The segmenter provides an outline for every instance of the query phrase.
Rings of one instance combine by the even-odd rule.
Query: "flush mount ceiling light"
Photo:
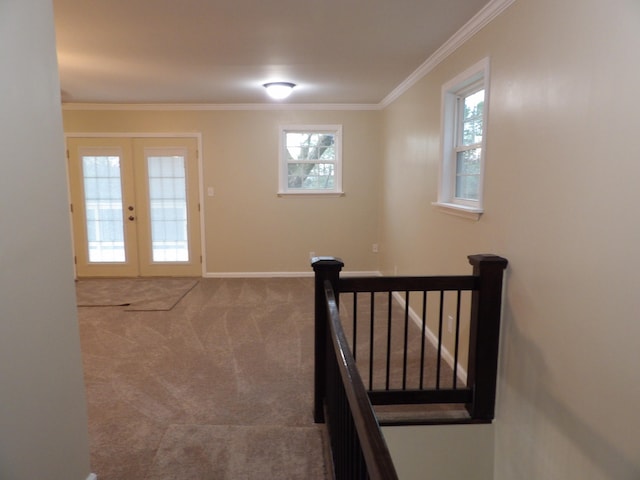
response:
[[[293,89],[296,85],[294,83],[286,82],[270,82],[263,85],[267,92],[267,93],[271,98],[280,100],[288,97],[291,93]]]

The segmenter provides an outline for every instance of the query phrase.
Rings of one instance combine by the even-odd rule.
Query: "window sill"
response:
[[[448,214],[465,218],[472,220],[478,221],[483,212],[484,209],[456,204],[440,202],[433,202],[432,205],[442,212]]]
[[[340,197],[345,196],[345,193],[341,191],[340,192],[336,191],[325,192],[321,191],[301,191],[297,192],[277,192],[277,197],[287,197],[291,196],[304,197],[312,196],[319,197]]]

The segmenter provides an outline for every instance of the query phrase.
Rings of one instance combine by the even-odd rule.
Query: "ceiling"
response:
[[[260,85],[269,81],[288,81],[298,84],[292,95],[284,102],[290,104],[378,104],[419,67],[447,40],[487,4],[489,0],[53,0],[62,96],[66,103],[129,103],[260,104],[272,103]]]

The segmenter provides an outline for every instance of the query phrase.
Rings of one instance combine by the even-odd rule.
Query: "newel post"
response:
[[[315,275],[315,345],[314,398],[314,421],[317,423],[324,423],[324,401],[326,389],[326,361],[325,357],[328,327],[326,302],[324,284],[327,280],[332,284],[337,300],[338,296],[337,286],[339,278],[339,274],[344,264],[339,258],[331,257],[314,257],[311,262]]]
[[[467,257],[473,268],[473,275],[479,277],[479,289],[473,291],[472,296],[467,381],[467,385],[473,389],[473,403],[466,405],[472,419],[483,420],[492,420],[494,416],[497,376],[503,274],[509,261],[496,255],[484,255],[480,254]]]

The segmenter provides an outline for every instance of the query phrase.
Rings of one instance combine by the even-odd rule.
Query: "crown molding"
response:
[[[492,0],[471,19],[446,42],[428,58],[425,62],[400,84],[386,97],[379,104],[381,108],[385,108],[431,71],[439,64],[499,15],[516,0]]]
[[[315,110],[327,111],[331,110],[335,111],[378,110],[382,108],[380,104],[293,104],[289,103],[269,104],[181,104],[177,103],[165,104],[93,103],[62,103],[62,109],[66,111],[85,111],[89,110],[94,111],[261,111],[266,110],[270,111]]]

